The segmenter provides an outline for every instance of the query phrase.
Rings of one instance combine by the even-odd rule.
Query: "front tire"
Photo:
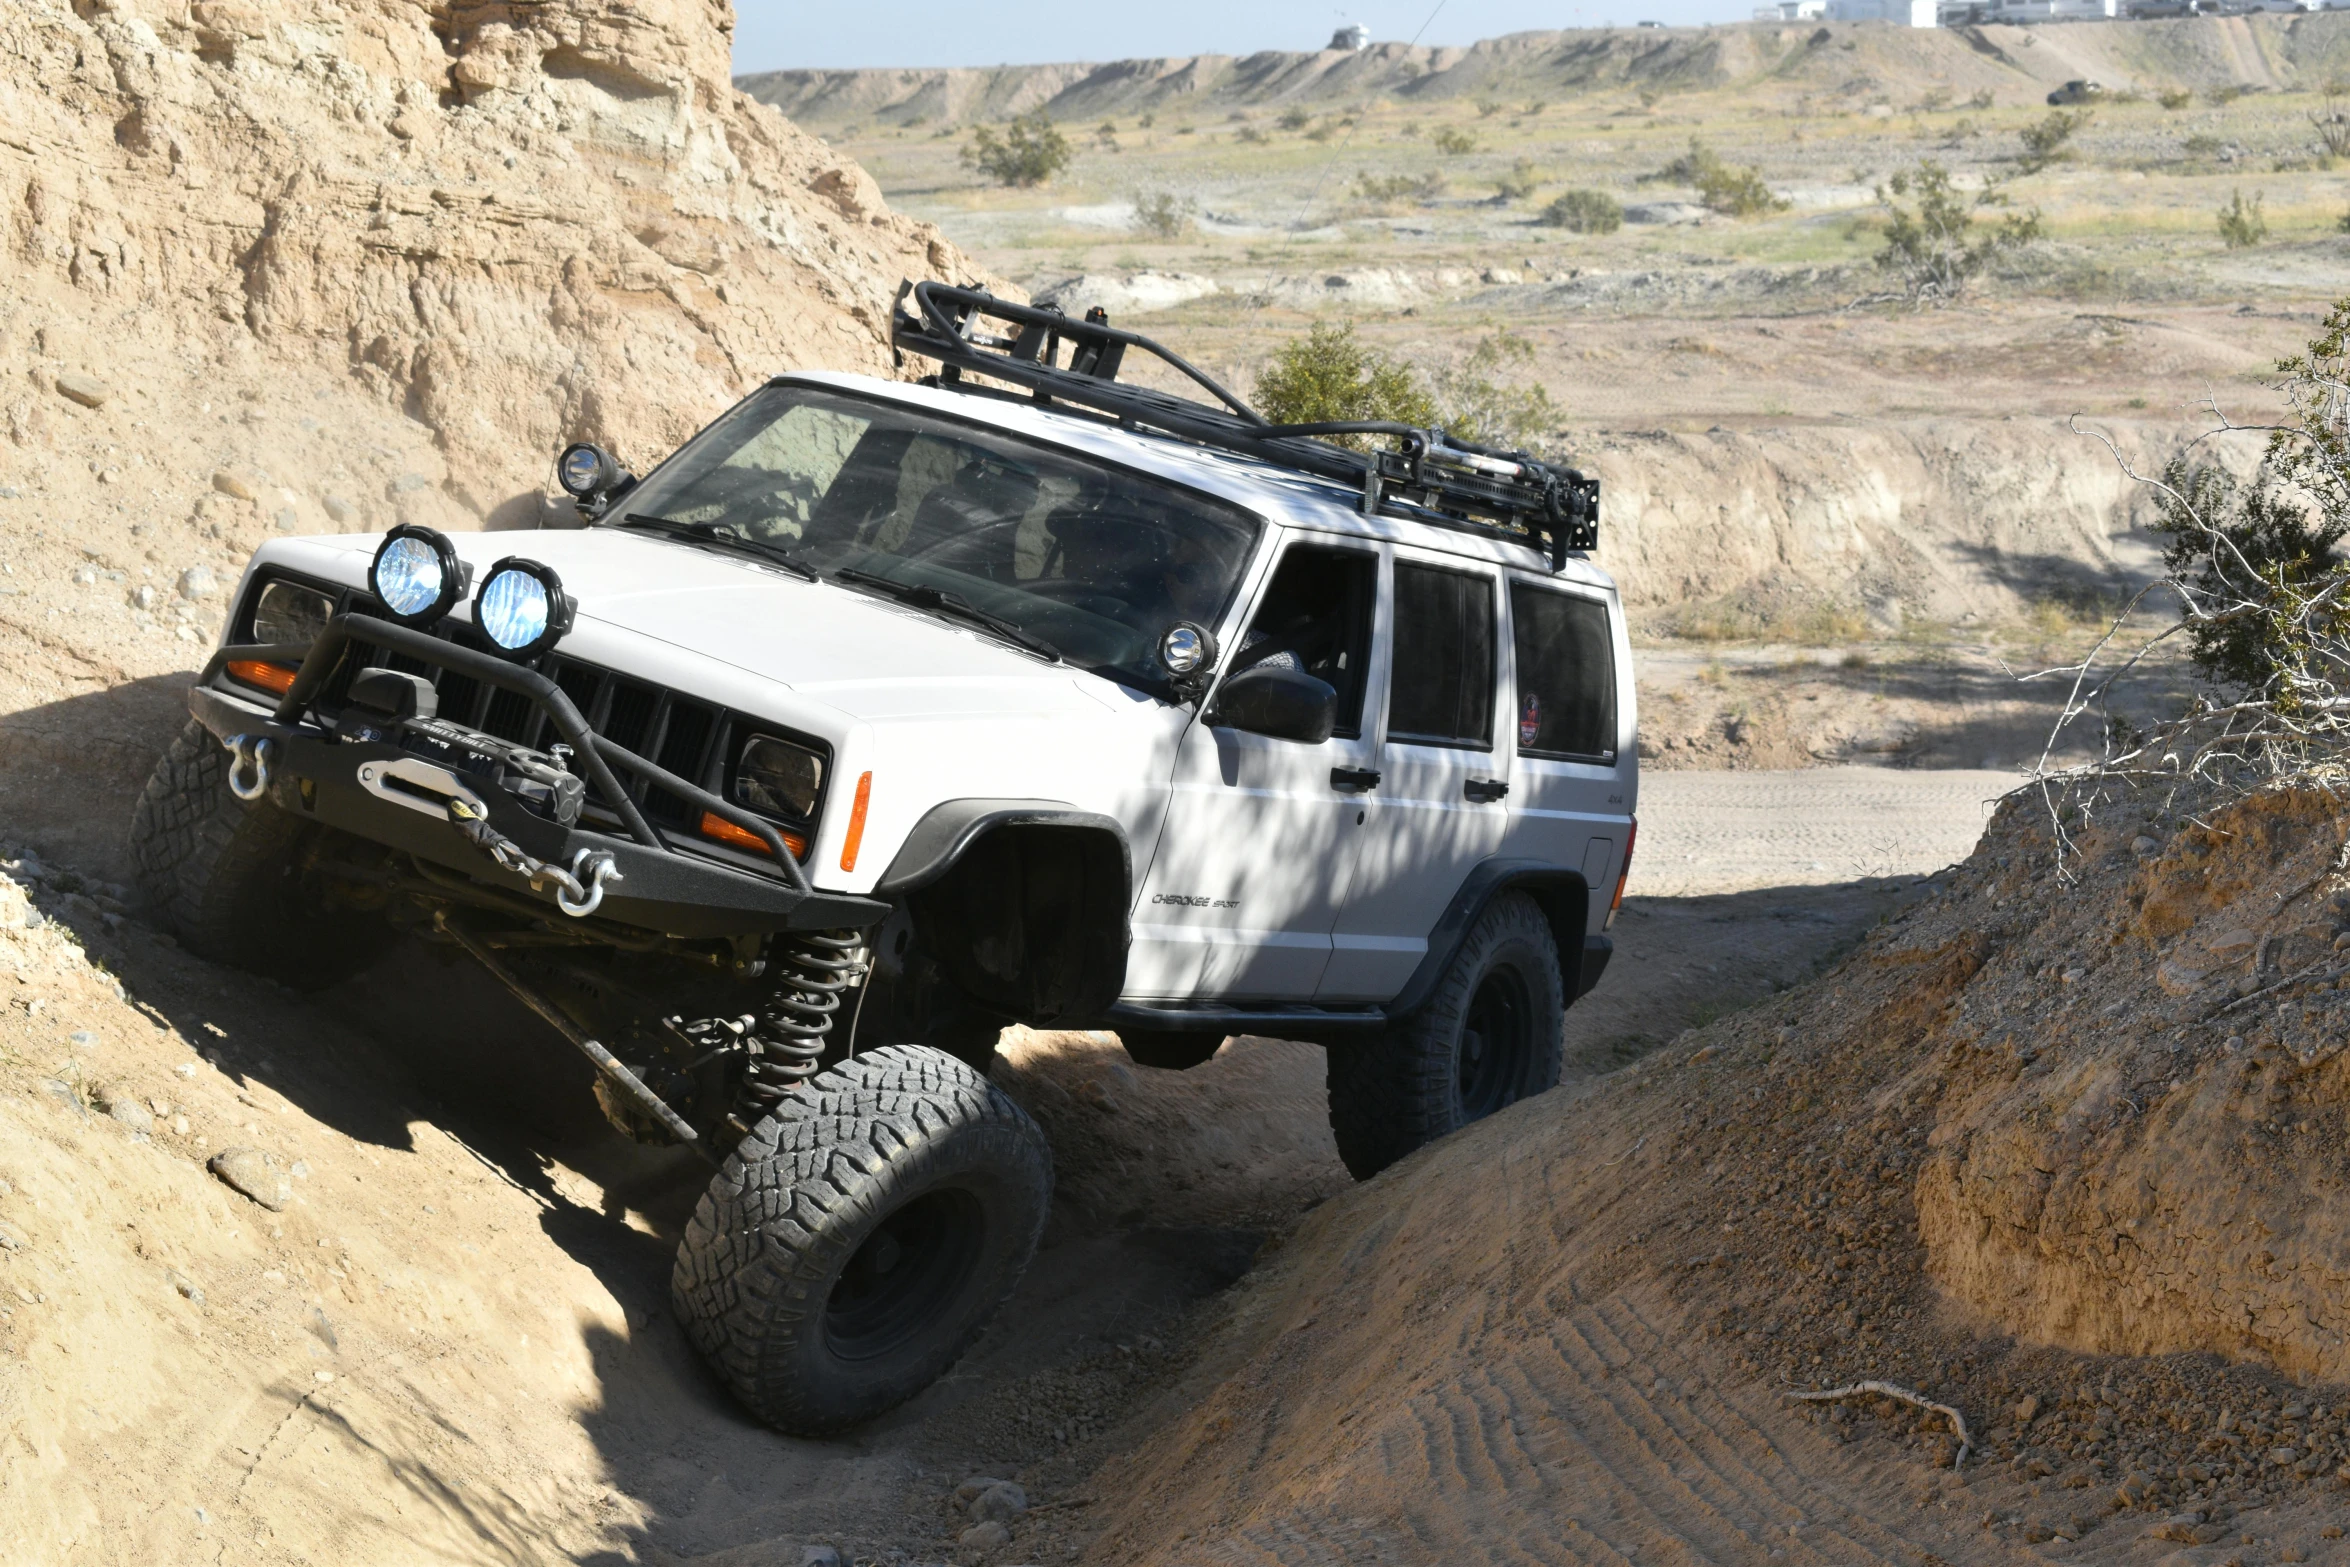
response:
[[[158,761],[134,810],[129,845],[137,882],[156,914],[184,947],[202,957],[275,978],[297,989],[321,989],[350,975],[376,955],[390,936],[381,919],[361,911],[330,906],[318,896],[307,866],[330,830],[302,820],[265,799],[248,804],[229,791],[227,750],[201,724],[190,721]]]
[[[852,1057],[822,1072],[757,1126],[728,1158],[698,1206],[678,1253],[672,1287],[673,1308],[689,1336],[733,1394],[758,1417],[790,1434],[819,1435],[868,1421],[921,1392],[959,1359],[1008,1297],[1037,1248],[1053,1185],[1049,1144],[1026,1112],[967,1065],[928,1047],[899,1045]]]
[[[1517,1101],[1556,1086],[1563,1068],[1565,995],[1555,941],[1539,906],[1521,892],[1496,898],[1478,919],[1426,1006],[1370,1043],[1332,1045],[1326,1058],[1330,1121],[1342,1160],[1357,1179],[1367,1179],[1418,1148]]]

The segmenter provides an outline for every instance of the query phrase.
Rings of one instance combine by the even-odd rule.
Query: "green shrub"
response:
[[[1535,365],[1539,354],[1532,341],[1503,329],[1483,338],[1457,367],[1435,377],[1443,427],[1456,438],[1480,445],[1516,449],[1531,446],[1556,429],[1562,416],[1542,385],[1515,378]]]
[[[1545,207],[1537,221],[1545,226],[1560,228],[1576,233],[1609,234],[1620,228],[1623,220],[1623,208],[1615,198],[1605,192],[1589,189],[1577,189],[1564,192]]]
[[[1254,382],[1253,399],[1258,410],[1275,423],[1305,423],[1348,420],[1391,420],[1425,428],[1439,422],[1435,402],[1410,366],[1363,343],[1352,324],[1316,323],[1302,339],[1293,338],[1276,351],[1272,363]],[[1334,438],[1359,450],[1369,448],[1369,438],[1352,436]]]
[[[1165,191],[1143,191],[1136,194],[1134,226],[1140,231],[1162,240],[1174,240],[1192,229],[1197,210],[1197,201]]]
[[[2217,216],[2217,226],[2224,243],[2231,250],[2257,246],[2267,238],[2267,227],[2262,207],[2262,195],[2257,190],[2249,205],[2244,201],[2239,188],[2232,192],[2231,202],[2220,209]]]
[[[2161,91],[2157,96],[2157,100],[2161,107],[2169,111],[2183,110],[2192,104],[2194,96],[2191,90],[2183,88],[2169,88]]]
[[[1068,141],[1041,110],[1012,119],[1001,137],[991,127],[978,127],[963,153],[963,162],[1003,185],[1013,187],[1032,187],[1046,182],[1067,167],[1074,153]]]
[[[1899,277],[1912,305],[1954,300],[1999,250],[2024,244],[2041,237],[2038,212],[2007,213],[1995,227],[1977,228],[1977,213],[2008,204],[2007,196],[1991,183],[1969,198],[1958,192],[1946,168],[1928,159],[1911,171],[1896,174],[1875,193],[1889,213],[1884,245],[1875,258],[1878,267]],[[1898,198],[1914,196],[1914,205],[1905,205]]]
[[[1692,138],[1688,152],[1645,179],[1694,186],[1703,205],[1714,211],[1742,219],[1784,209],[1791,204],[1770,191],[1756,167],[1729,164],[1702,142]]]
[[[1309,111],[1301,106],[1294,106],[1283,112],[1276,123],[1283,129],[1292,132],[1303,130],[1310,124],[1312,117]]]
[[[2026,174],[2041,172],[2052,164],[2073,156],[2068,143],[2092,118],[2092,111],[2058,109],[2018,133],[2024,148],[2018,159],[2019,168]]]
[[[1498,197],[1505,202],[1525,200],[1533,196],[1541,181],[1541,170],[1529,160],[1519,158],[1508,172],[1498,177],[1495,182]]]
[[[1406,201],[1423,202],[1433,200],[1443,193],[1447,185],[1446,177],[1440,173],[1421,175],[1395,174],[1380,176],[1361,170],[1355,185],[1356,194],[1363,200],[1378,204],[1387,204]]]
[[[1433,144],[1439,153],[1446,156],[1461,156],[1475,151],[1478,146],[1477,138],[1464,128],[1446,126],[1439,129],[1432,138]]]

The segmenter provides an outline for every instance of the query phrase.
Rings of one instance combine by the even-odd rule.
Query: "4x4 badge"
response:
[[[1223,909],[1237,907],[1238,899],[1214,899],[1206,896],[1164,893],[1153,893],[1151,900],[1152,904]]]

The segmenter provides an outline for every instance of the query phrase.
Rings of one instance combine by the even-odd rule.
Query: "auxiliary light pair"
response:
[[[474,626],[502,653],[519,661],[534,658],[548,650],[572,626],[575,608],[552,567],[520,557],[506,557],[490,567],[473,599]],[[378,549],[369,570],[369,587],[392,620],[404,626],[424,628],[442,619],[467,592],[472,573],[446,536],[430,528],[406,524],[392,529]]]

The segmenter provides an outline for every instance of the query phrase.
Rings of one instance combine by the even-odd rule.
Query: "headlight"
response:
[[[369,571],[369,587],[393,619],[406,626],[424,626],[443,617],[464,593],[466,571],[452,543],[436,530],[404,524],[389,531],[377,551]]]
[[[545,651],[571,627],[574,611],[556,573],[545,565],[514,556],[497,562],[486,576],[474,604],[475,626],[504,653],[516,658],[531,658]]]
[[[618,482],[621,472],[617,461],[600,447],[587,443],[578,443],[565,448],[558,458],[556,470],[559,485],[575,499],[585,501],[611,490]]]
[[[736,769],[734,795],[737,803],[763,814],[807,819],[812,817],[823,780],[824,759],[805,747],[766,735],[754,735],[745,745]]]
[[[251,636],[255,642],[294,647],[305,646],[315,641],[332,617],[335,602],[328,594],[281,579],[267,582],[257,596],[251,618]]]
[[[1189,622],[1178,622],[1164,633],[1160,641],[1159,658],[1170,674],[1180,679],[1204,673],[1213,660],[1215,653],[1214,638],[1205,629]]]

